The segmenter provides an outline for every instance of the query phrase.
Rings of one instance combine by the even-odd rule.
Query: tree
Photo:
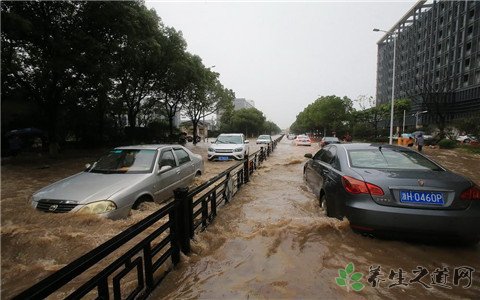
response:
[[[168,27],[165,31],[168,43],[164,46],[167,64],[164,76],[160,76],[160,80],[158,80],[154,86],[150,101],[154,102],[154,106],[160,107],[168,121],[170,135],[173,135],[173,122],[176,114],[180,111],[187,99],[187,91],[189,87],[189,83],[193,80],[193,73],[191,61],[192,55],[186,52],[186,43],[181,33],[172,28]]]
[[[163,33],[163,25],[154,11],[148,10],[137,2],[125,2],[132,7],[125,16],[125,32],[120,41],[120,48],[114,57],[118,64],[116,75],[114,79],[115,89],[114,96],[125,106],[128,118],[129,127],[134,128],[137,124],[137,116],[141,110],[142,102],[149,96],[158,80],[165,76],[166,68],[165,50],[164,47],[167,43],[165,35]]]
[[[218,74],[205,67],[202,62],[200,57],[194,55],[191,60],[192,77],[186,92],[186,96],[188,100],[183,107],[191,122],[192,122],[193,132],[193,143],[196,144],[197,138],[197,130],[200,119],[219,111],[218,110],[223,106],[225,102],[232,101],[234,96],[230,91],[224,88],[218,80]]]
[[[255,108],[245,108],[233,112],[231,123],[231,130],[235,132],[239,132],[243,133],[247,136],[257,135],[262,133],[266,119],[262,112]]]
[[[270,121],[266,121],[265,123],[264,121],[263,132],[264,132],[268,134],[273,135],[277,134],[281,132],[281,130],[274,122]]]
[[[337,96],[322,96],[314,102],[306,107],[297,117],[295,122],[290,128],[297,132],[318,131],[323,129],[324,133],[337,132],[342,129],[348,124],[352,110],[352,101],[346,97],[341,98]]]
[[[84,5],[82,2],[9,2],[3,1],[1,5],[2,17],[2,54],[2,67],[6,68],[3,72],[2,89],[6,88],[7,94],[14,89],[20,89],[25,97],[30,101],[35,102],[38,106],[48,132],[51,154],[56,155],[58,151],[59,132],[62,107],[75,99],[72,87],[79,77],[75,62],[72,58],[77,57],[78,41],[76,37],[76,30],[80,21],[79,17]]]

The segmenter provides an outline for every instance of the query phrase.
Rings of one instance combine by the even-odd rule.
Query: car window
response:
[[[216,138],[218,139],[214,142],[217,144],[243,144],[244,142],[243,136],[241,135],[220,135]]]
[[[314,155],[313,159],[316,160],[320,161],[321,159],[322,154],[326,151],[322,150],[324,149],[320,150]]]
[[[100,158],[89,171],[95,173],[148,173],[152,172],[154,163],[156,157],[157,151],[155,150],[124,149],[113,149],[106,155]]]
[[[322,155],[321,160],[322,161],[328,164],[331,164],[333,161],[335,157],[336,153],[336,147],[328,147],[324,149],[325,151],[324,155]]]
[[[161,157],[159,164],[160,168],[164,166],[170,166],[174,169],[177,165],[172,150],[166,150],[162,152]]]
[[[186,151],[182,149],[174,149],[176,155],[179,162],[179,165],[181,165],[190,161],[191,161],[190,157]]]
[[[432,170],[439,171],[443,169],[418,153],[411,151],[394,150],[384,149],[370,149],[366,150],[349,150],[348,153],[351,167],[365,168],[382,169],[419,170]]]

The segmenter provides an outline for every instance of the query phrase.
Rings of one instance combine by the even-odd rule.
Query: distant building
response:
[[[235,111],[237,110],[249,108],[255,108],[255,102],[252,100],[248,100],[244,98],[235,98],[233,101]],[[217,114],[216,115],[216,119],[219,123],[224,112],[223,110],[219,110]],[[216,124],[216,129],[218,129],[218,125],[220,124]]]
[[[395,67],[395,99],[408,98],[413,101],[412,111],[407,115],[407,125],[413,125],[416,119],[410,115],[418,111],[428,110],[423,119],[424,124],[436,124],[439,117],[431,103],[435,101],[441,106],[447,123],[462,118],[471,117],[475,114],[480,113],[480,1],[419,1],[388,31],[394,34],[385,34],[378,43],[376,100],[378,104],[391,102],[392,92],[392,73],[394,36],[396,40]],[[430,98],[425,97],[427,93]]]
[[[249,108],[255,108],[255,104],[253,100],[247,100],[244,98],[235,98],[234,101],[234,110],[237,110]]]

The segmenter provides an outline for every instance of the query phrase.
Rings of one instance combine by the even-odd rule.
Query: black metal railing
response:
[[[36,284],[13,298],[16,299],[43,299],[50,296],[57,298],[78,299],[85,297],[100,299],[145,299],[161,281],[173,266],[180,262],[180,251],[187,255],[190,251],[190,241],[197,231],[205,229],[216,216],[218,207],[229,202],[242,186],[248,182],[250,176],[272,152],[284,135],[252,154],[242,162],[237,164],[190,191],[186,188],[176,189],[175,194],[175,199],[147,217]],[[126,279],[135,283],[135,287],[131,287],[132,284],[125,284]]]

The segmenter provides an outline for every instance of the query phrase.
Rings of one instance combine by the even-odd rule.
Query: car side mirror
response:
[[[245,142],[245,144],[249,144],[249,140],[245,140],[244,144]]]
[[[158,174],[161,174],[166,172],[171,169],[172,169],[172,166],[168,165],[164,166],[163,166],[159,169]]]
[[[92,166],[92,165],[88,163],[86,164],[85,165],[85,170],[89,170]]]
[[[312,159],[310,158],[313,158],[313,155],[310,153],[306,153],[304,156],[304,157]]]

